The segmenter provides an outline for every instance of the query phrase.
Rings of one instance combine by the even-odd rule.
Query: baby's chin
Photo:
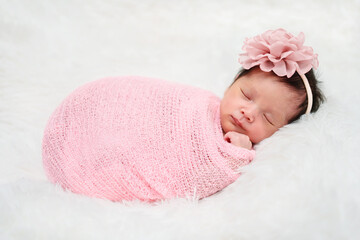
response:
[[[224,122],[222,121],[221,120],[221,125],[223,134],[224,136],[227,132],[232,131],[237,131],[233,129],[231,125],[227,122],[222,123]]]

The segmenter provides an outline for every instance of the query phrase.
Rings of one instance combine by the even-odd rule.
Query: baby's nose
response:
[[[241,113],[248,122],[253,122],[255,118],[255,117],[258,113],[258,110],[256,105],[254,104],[250,105],[252,106],[248,106],[248,107],[241,110]]]
[[[245,119],[249,122],[253,122],[254,118],[252,114],[248,111],[242,110],[241,113],[242,114],[244,119]]]

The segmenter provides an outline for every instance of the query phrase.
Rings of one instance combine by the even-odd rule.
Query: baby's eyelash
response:
[[[244,90],[240,89],[242,94],[248,99],[251,99],[242,91]]]
[[[267,121],[272,125],[274,125],[269,119],[266,115],[265,113],[264,116],[264,117],[266,120]]]

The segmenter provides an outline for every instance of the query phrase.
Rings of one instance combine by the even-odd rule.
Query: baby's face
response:
[[[285,84],[280,82],[272,73],[263,72],[259,69],[254,69],[246,75],[241,77],[230,87],[226,91],[220,105],[221,123],[224,134],[229,131],[233,131],[247,135],[253,143],[257,143],[270,136],[280,128],[288,123],[288,121],[298,112],[297,107],[301,99],[296,92],[289,89]]]

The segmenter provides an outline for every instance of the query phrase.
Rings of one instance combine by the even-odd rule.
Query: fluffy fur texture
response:
[[[201,199],[217,192],[235,181],[239,176],[238,169],[253,160],[256,151],[237,147],[224,140],[220,120],[220,99],[212,93],[198,88],[151,78],[132,76],[124,76],[101,79],[84,85],[70,94],[52,114],[46,127],[43,140],[43,158],[45,170],[50,180],[76,193],[116,201],[139,199],[148,202],[167,199],[182,198]]]
[[[30,1],[1,1],[0,10],[0,239],[162,239],[252,239],[300,239],[320,240],[359,239],[360,205],[360,154],[358,92],[360,85],[358,77],[360,31],[358,26],[360,7],[358,0],[331,1],[325,0],[282,1],[194,0],[176,1],[110,1],[52,1],[36,0]],[[89,81],[108,76],[137,75],[154,77],[206,88],[221,97],[239,68],[237,57],[245,38],[280,27],[296,34],[302,31],[306,34],[306,44],[313,47],[319,55],[319,76],[328,99],[319,112],[283,128],[270,138],[256,146],[257,155],[250,164],[242,168],[243,175],[219,193],[199,201],[179,199],[161,202],[154,205],[137,202],[121,204],[65,192],[48,181],[42,166],[41,145],[44,128],[51,113],[71,91]]]

